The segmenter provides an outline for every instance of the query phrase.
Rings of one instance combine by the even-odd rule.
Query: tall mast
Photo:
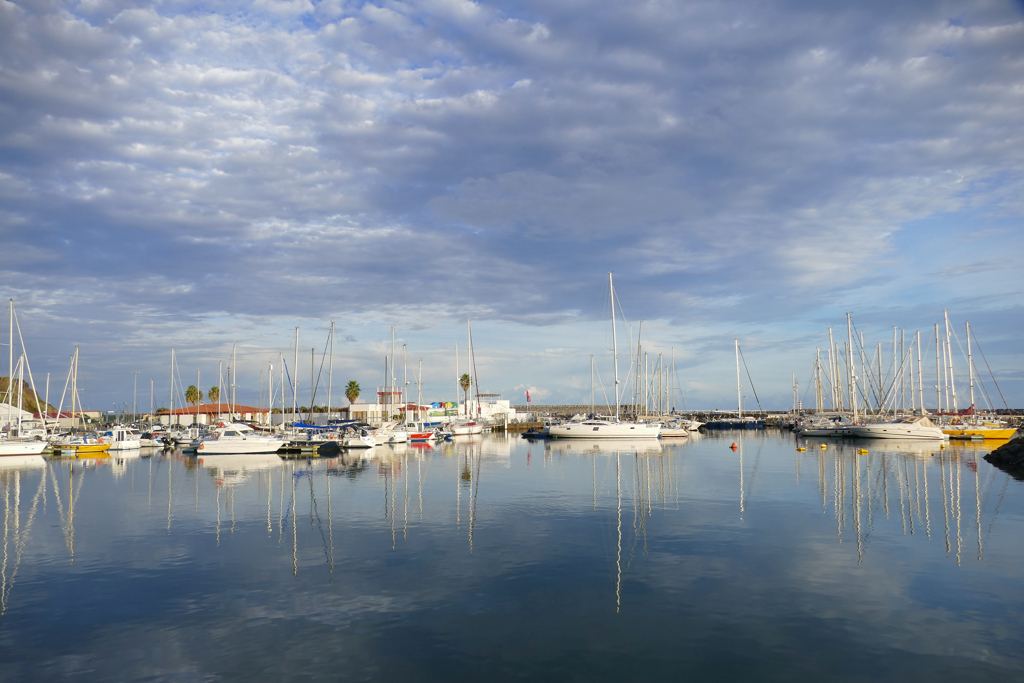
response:
[[[77,402],[79,412],[81,415],[82,410],[81,403],[78,399],[77,384],[79,350],[76,345],[75,350],[73,367],[74,369],[72,383],[72,425],[74,426],[77,422],[75,415],[75,406]],[[84,425],[84,417],[83,419],[83,427]]]
[[[173,424],[173,410],[174,388],[174,378],[175,356],[174,348],[172,346],[171,353],[170,386],[170,400],[168,418],[168,425],[169,427]],[[74,418],[74,410],[72,406],[72,418]],[[74,401],[74,390],[72,396],[72,401]],[[77,347],[76,349],[76,357],[77,355]]]
[[[644,321],[640,320],[638,329],[638,338],[636,358],[635,386],[633,406],[633,418],[636,419],[639,414],[639,408],[641,393],[640,389],[643,385],[643,376],[640,371],[641,355],[642,325]]]
[[[6,402],[8,407],[7,410],[8,415],[7,419],[8,429],[10,429],[13,398],[13,341],[14,313],[13,298],[9,298],[9,315],[10,319],[9,336],[9,361],[8,384]]]
[[[847,354],[849,378],[851,390],[851,398],[855,424],[859,420],[857,398],[857,392],[855,366],[853,358],[852,331],[852,321],[851,314],[847,313],[848,327],[848,347]]]
[[[299,328],[297,325],[295,329],[294,358],[293,374],[295,372],[295,378],[293,381],[293,406],[292,419],[294,424],[297,408],[298,373],[298,365],[297,361],[298,355],[298,340]]]
[[[970,396],[970,405],[972,409],[972,412],[977,412],[974,409],[975,400],[974,389],[973,367],[971,349],[970,328],[969,322],[965,323],[966,328],[967,348],[969,372]]]
[[[237,402],[236,397],[236,344],[233,343],[232,353],[231,372],[231,420],[234,421],[235,407]]]
[[[923,381],[922,358],[921,340],[920,335],[920,329],[916,333],[916,341],[918,360],[918,391],[920,407],[922,416],[926,414],[923,396]]]
[[[402,396],[403,410],[405,422],[408,422],[408,399],[407,395],[408,389],[408,379],[407,344],[403,343],[403,364],[404,380]]]
[[[328,394],[327,416],[328,424],[331,418],[332,398],[333,364],[333,354],[334,342],[335,324],[333,320],[331,324],[330,336],[331,340],[330,347],[329,373]]]
[[[615,319],[615,299],[612,274],[613,273],[609,272],[609,281],[611,300],[611,314],[613,341],[614,388],[615,396],[615,418],[618,422],[620,415],[619,379],[617,361],[617,341]]]
[[[735,348],[735,357],[737,385],[738,407],[738,417],[742,418],[742,391],[740,374],[739,353],[738,339],[734,340]]]
[[[272,428],[272,413],[274,400],[273,383],[273,366],[272,361],[268,361],[268,400],[267,425]]]
[[[592,353],[591,355],[591,409],[591,415],[595,414],[595,393],[594,378],[595,380],[594,371],[594,357]]]
[[[459,392],[460,386],[459,361],[458,345],[456,342],[455,347],[455,363],[456,393],[456,399],[455,403],[458,407],[460,404],[458,400],[460,396]],[[459,412],[457,408],[457,416]]]
[[[941,414],[943,409],[942,398],[942,379],[940,371],[940,345],[938,324],[934,323],[934,333],[936,342],[935,351],[936,385],[935,383],[937,406],[937,412]]]
[[[387,419],[389,422],[394,411],[393,398],[395,379],[394,361],[395,339],[395,327],[391,326],[391,368],[389,378],[390,378],[389,401],[389,413]]]
[[[951,336],[949,322],[948,311],[944,309],[944,315],[946,331],[947,361],[949,369],[949,380],[952,396],[952,405],[954,413],[958,408],[958,404],[956,395],[953,359],[951,343]]]

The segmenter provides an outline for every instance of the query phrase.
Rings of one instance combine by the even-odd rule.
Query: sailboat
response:
[[[14,427],[12,413],[14,398],[15,375],[13,358],[15,317],[13,299],[9,299],[10,318],[9,339],[8,347],[9,355],[8,389],[5,402],[7,410],[6,422],[8,431],[6,436],[0,433],[0,457],[40,455],[49,445],[46,441],[38,438],[12,438]],[[19,373],[21,377],[19,384],[23,391],[24,385],[24,370],[27,364],[27,358],[23,353],[18,362]],[[17,433],[23,437],[21,402],[20,397],[17,424]],[[33,386],[33,393],[38,404],[38,395],[34,390],[34,382],[29,371],[30,380]],[[45,408],[44,410],[44,423],[45,427]],[[19,324],[19,337],[21,336]]]
[[[617,341],[615,321],[615,296],[612,275],[609,271],[609,285],[611,294],[612,310],[613,361],[615,382],[614,389],[616,403],[614,420],[594,419],[593,418],[551,426],[548,433],[551,438],[576,438],[599,439],[609,438],[626,439],[659,439],[661,426],[656,424],[620,421],[620,412],[619,381],[617,361]]]

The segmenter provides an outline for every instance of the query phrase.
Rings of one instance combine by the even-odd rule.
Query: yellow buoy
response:
[[[820,445],[821,450],[822,449],[827,449],[827,444],[824,444],[824,443]]]
[[[798,452],[802,452],[806,451],[806,449],[805,447],[799,447],[796,449]]]

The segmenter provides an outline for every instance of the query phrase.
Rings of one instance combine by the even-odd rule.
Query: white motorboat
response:
[[[915,416],[896,421],[851,425],[848,430],[849,435],[864,438],[934,440],[948,440],[948,436],[943,433],[941,429],[935,426],[927,416]]]
[[[375,447],[377,443],[375,435],[365,428],[356,431],[349,429],[341,438],[341,448],[346,449],[356,449],[371,448]]]
[[[477,435],[483,433],[483,425],[473,420],[450,423],[448,430],[453,436],[460,436]]]
[[[138,450],[141,446],[141,439],[127,428],[117,426],[105,433],[104,438],[110,442],[110,451],[131,450]]]
[[[259,434],[250,426],[238,423],[232,423],[216,429],[215,436],[209,436],[200,441],[197,447],[197,455],[240,454],[274,454],[287,442],[283,439]]]
[[[690,434],[688,426],[688,421],[684,420],[672,421],[661,426],[660,436],[664,438],[688,438]]]
[[[394,444],[407,442],[410,438],[410,433],[403,427],[398,427],[398,422],[388,422],[375,431],[375,444]]]
[[[588,419],[578,422],[572,422],[551,426],[548,433],[551,438],[576,438],[599,439],[603,438],[626,439],[658,439],[661,428],[658,424],[610,421],[608,420]]]

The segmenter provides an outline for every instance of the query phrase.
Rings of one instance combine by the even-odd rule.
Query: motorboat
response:
[[[644,423],[624,422],[596,419],[586,419],[581,421],[564,423],[560,425],[550,426],[549,433],[550,438],[575,438],[598,439],[608,438],[621,439],[656,439],[660,436],[661,426],[655,423]]]
[[[807,422],[802,422],[797,424],[793,431],[797,436],[804,437],[838,437],[851,436],[850,428],[853,424],[841,417],[828,417],[826,418],[817,418]]]
[[[375,431],[375,440],[376,444],[391,444],[404,443],[410,440],[410,432],[404,427],[398,427],[398,422],[387,422]]]
[[[87,433],[68,438],[54,444],[54,449],[64,451],[74,451],[76,456],[106,457],[111,445],[110,443],[103,440],[97,434],[91,433]]]
[[[660,435],[663,438],[688,438],[690,434],[687,421],[675,420],[662,424]]]
[[[126,427],[116,426],[104,434],[104,439],[110,443],[109,450],[113,451],[128,450],[138,450],[141,446],[141,440]]]
[[[434,430],[425,426],[423,422],[411,422],[404,425],[404,428],[407,432],[409,440],[415,442],[425,442],[435,440],[437,436]]]
[[[454,422],[449,425],[448,430],[452,436],[460,436],[477,435],[483,433],[483,424],[473,420],[467,420],[469,421]]]
[[[377,445],[376,436],[368,429],[364,427],[358,430],[350,428],[341,436],[341,448],[346,449],[356,449],[373,448]]]
[[[851,425],[848,430],[848,435],[864,438],[891,439],[910,439],[947,440],[948,436],[925,416],[912,416],[897,421],[860,424]]]
[[[230,423],[216,429],[213,435],[203,438],[196,447],[197,455],[240,454],[274,454],[285,444],[286,440],[271,436],[266,436],[258,433],[250,426],[239,423]]]

